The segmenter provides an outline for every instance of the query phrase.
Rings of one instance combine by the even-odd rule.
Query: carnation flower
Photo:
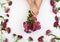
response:
[[[53,8],[52,11],[54,14],[57,14],[57,10]]]
[[[52,37],[51,42],[55,42],[55,39],[53,38]]]
[[[52,32],[49,30],[48,30],[46,31],[46,35],[48,35]]]
[[[23,37],[20,35],[17,36],[18,39],[22,39]]]
[[[33,41],[33,38],[31,37],[29,37],[29,41]]]
[[[54,27],[58,27],[60,25],[58,23],[60,22],[54,22]]]
[[[50,3],[53,8],[55,7],[55,3],[54,0],[50,0]]]
[[[9,1],[8,5],[11,6],[12,5],[12,1]]]
[[[57,16],[55,16],[55,19],[58,23],[59,20]]]
[[[4,41],[4,42],[8,42],[8,41],[7,37]]]
[[[6,14],[7,17],[9,17],[9,14]]]
[[[12,32],[11,31],[10,27],[8,27],[7,30],[8,33]]]
[[[38,39],[38,42],[45,42],[43,40],[44,36],[40,36]]]
[[[10,10],[10,8],[6,8],[5,13],[8,13]]]

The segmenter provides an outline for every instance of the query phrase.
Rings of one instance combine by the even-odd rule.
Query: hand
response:
[[[36,7],[37,6],[33,4],[30,6],[30,10],[34,17],[35,16],[36,17],[38,15],[39,11],[40,10]]]

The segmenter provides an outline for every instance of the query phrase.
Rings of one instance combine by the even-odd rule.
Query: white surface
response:
[[[11,11],[10,11],[9,15],[10,15],[9,19],[8,26],[11,27],[11,33],[5,36],[9,39],[9,42],[14,42],[14,38],[12,36],[13,33],[19,34],[23,36],[23,39],[18,42],[27,42],[28,37],[30,36],[34,38],[34,41],[32,42],[37,42],[38,37],[42,36],[43,34],[44,38],[44,42],[50,42],[50,40],[52,37],[53,36],[50,37],[49,35],[49,37],[45,35],[46,30],[50,29],[51,30],[53,31],[51,32],[59,37],[60,35],[60,30],[59,29],[55,29],[53,26],[54,20],[55,22],[54,17],[56,15],[53,14],[51,10],[52,8],[50,5],[50,1],[48,0],[43,0],[43,2],[40,8],[39,15],[37,16],[38,20],[39,21],[40,21],[42,29],[41,27],[41,29],[31,33],[32,34],[28,34],[24,32],[23,24],[24,20],[25,22],[28,14],[29,7],[28,4],[26,0],[12,0],[13,2],[12,6],[10,6]],[[4,14],[3,10],[1,10],[0,13],[1,15],[3,13]],[[0,0],[1,1],[3,0]],[[47,41],[47,39],[48,39],[48,40]]]

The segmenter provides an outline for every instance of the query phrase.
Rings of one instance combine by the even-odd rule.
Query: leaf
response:
[[[1,15],[0,18],[4,19],[3,15],[2,17]]]
[[[7,3],[3,3],[1,4],[2,6],[6,4]]]
[[[30,25],[34,24],[34,20],[29,20],[26,22]]]
[[[60,10],[60,7],[57,9]]]
[[[54,0],[55,2],[59,2],[60,0]]]
[[[60,38],[55,38],[53,39],[60,40]]]

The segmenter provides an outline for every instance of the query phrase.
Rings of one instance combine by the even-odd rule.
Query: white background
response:
[[[45,34],[46,30],[50,29],[52,32],[54,34],[59,37],[60,37],[60,29],[57,28],[57,29],[53,27],[53,24],[55,20],[54,21],[54,16],[55,16],[52,12],[52,7],[50,5],[50,0],[43,0],[42,4],[39,11],[39,15],[37,17],[38,20],[41,24],[41,29],[36,31],[29,34],[25,33],[24,30],[23,26],[23,22],[26,21],[28,13],[29,8],[28,4],[26,0],[12,0],[13,3],[12,6],[10,6],[11,11],[9,13],[10,17],[9,18],[8,27],[12,28],[11,29],[11,33],[9,34],[5,33],[5,35],[3,35],[9,39],[9,42],[14,42],[14,38],[12,36],[13,32],[14,33],[18,35],[22,35],[23,37],[23,39],[18,42],[28,42],[28,38],[29,36],[33,37],[34,41],[32,42],[39,42],[37,41],[38,37],[39,37],[43,35],[44,37],[44,42],[50,42],[50,38],[51,40],[52,36],[46,36]],[[5,13],[4,12],[2,8],[0,6],[0,15],[3,15],[3,17]],[[3,0],[0,0],[0,2],[3,2]],[[57,42],[58,42],[58,41],[57,40]]]

